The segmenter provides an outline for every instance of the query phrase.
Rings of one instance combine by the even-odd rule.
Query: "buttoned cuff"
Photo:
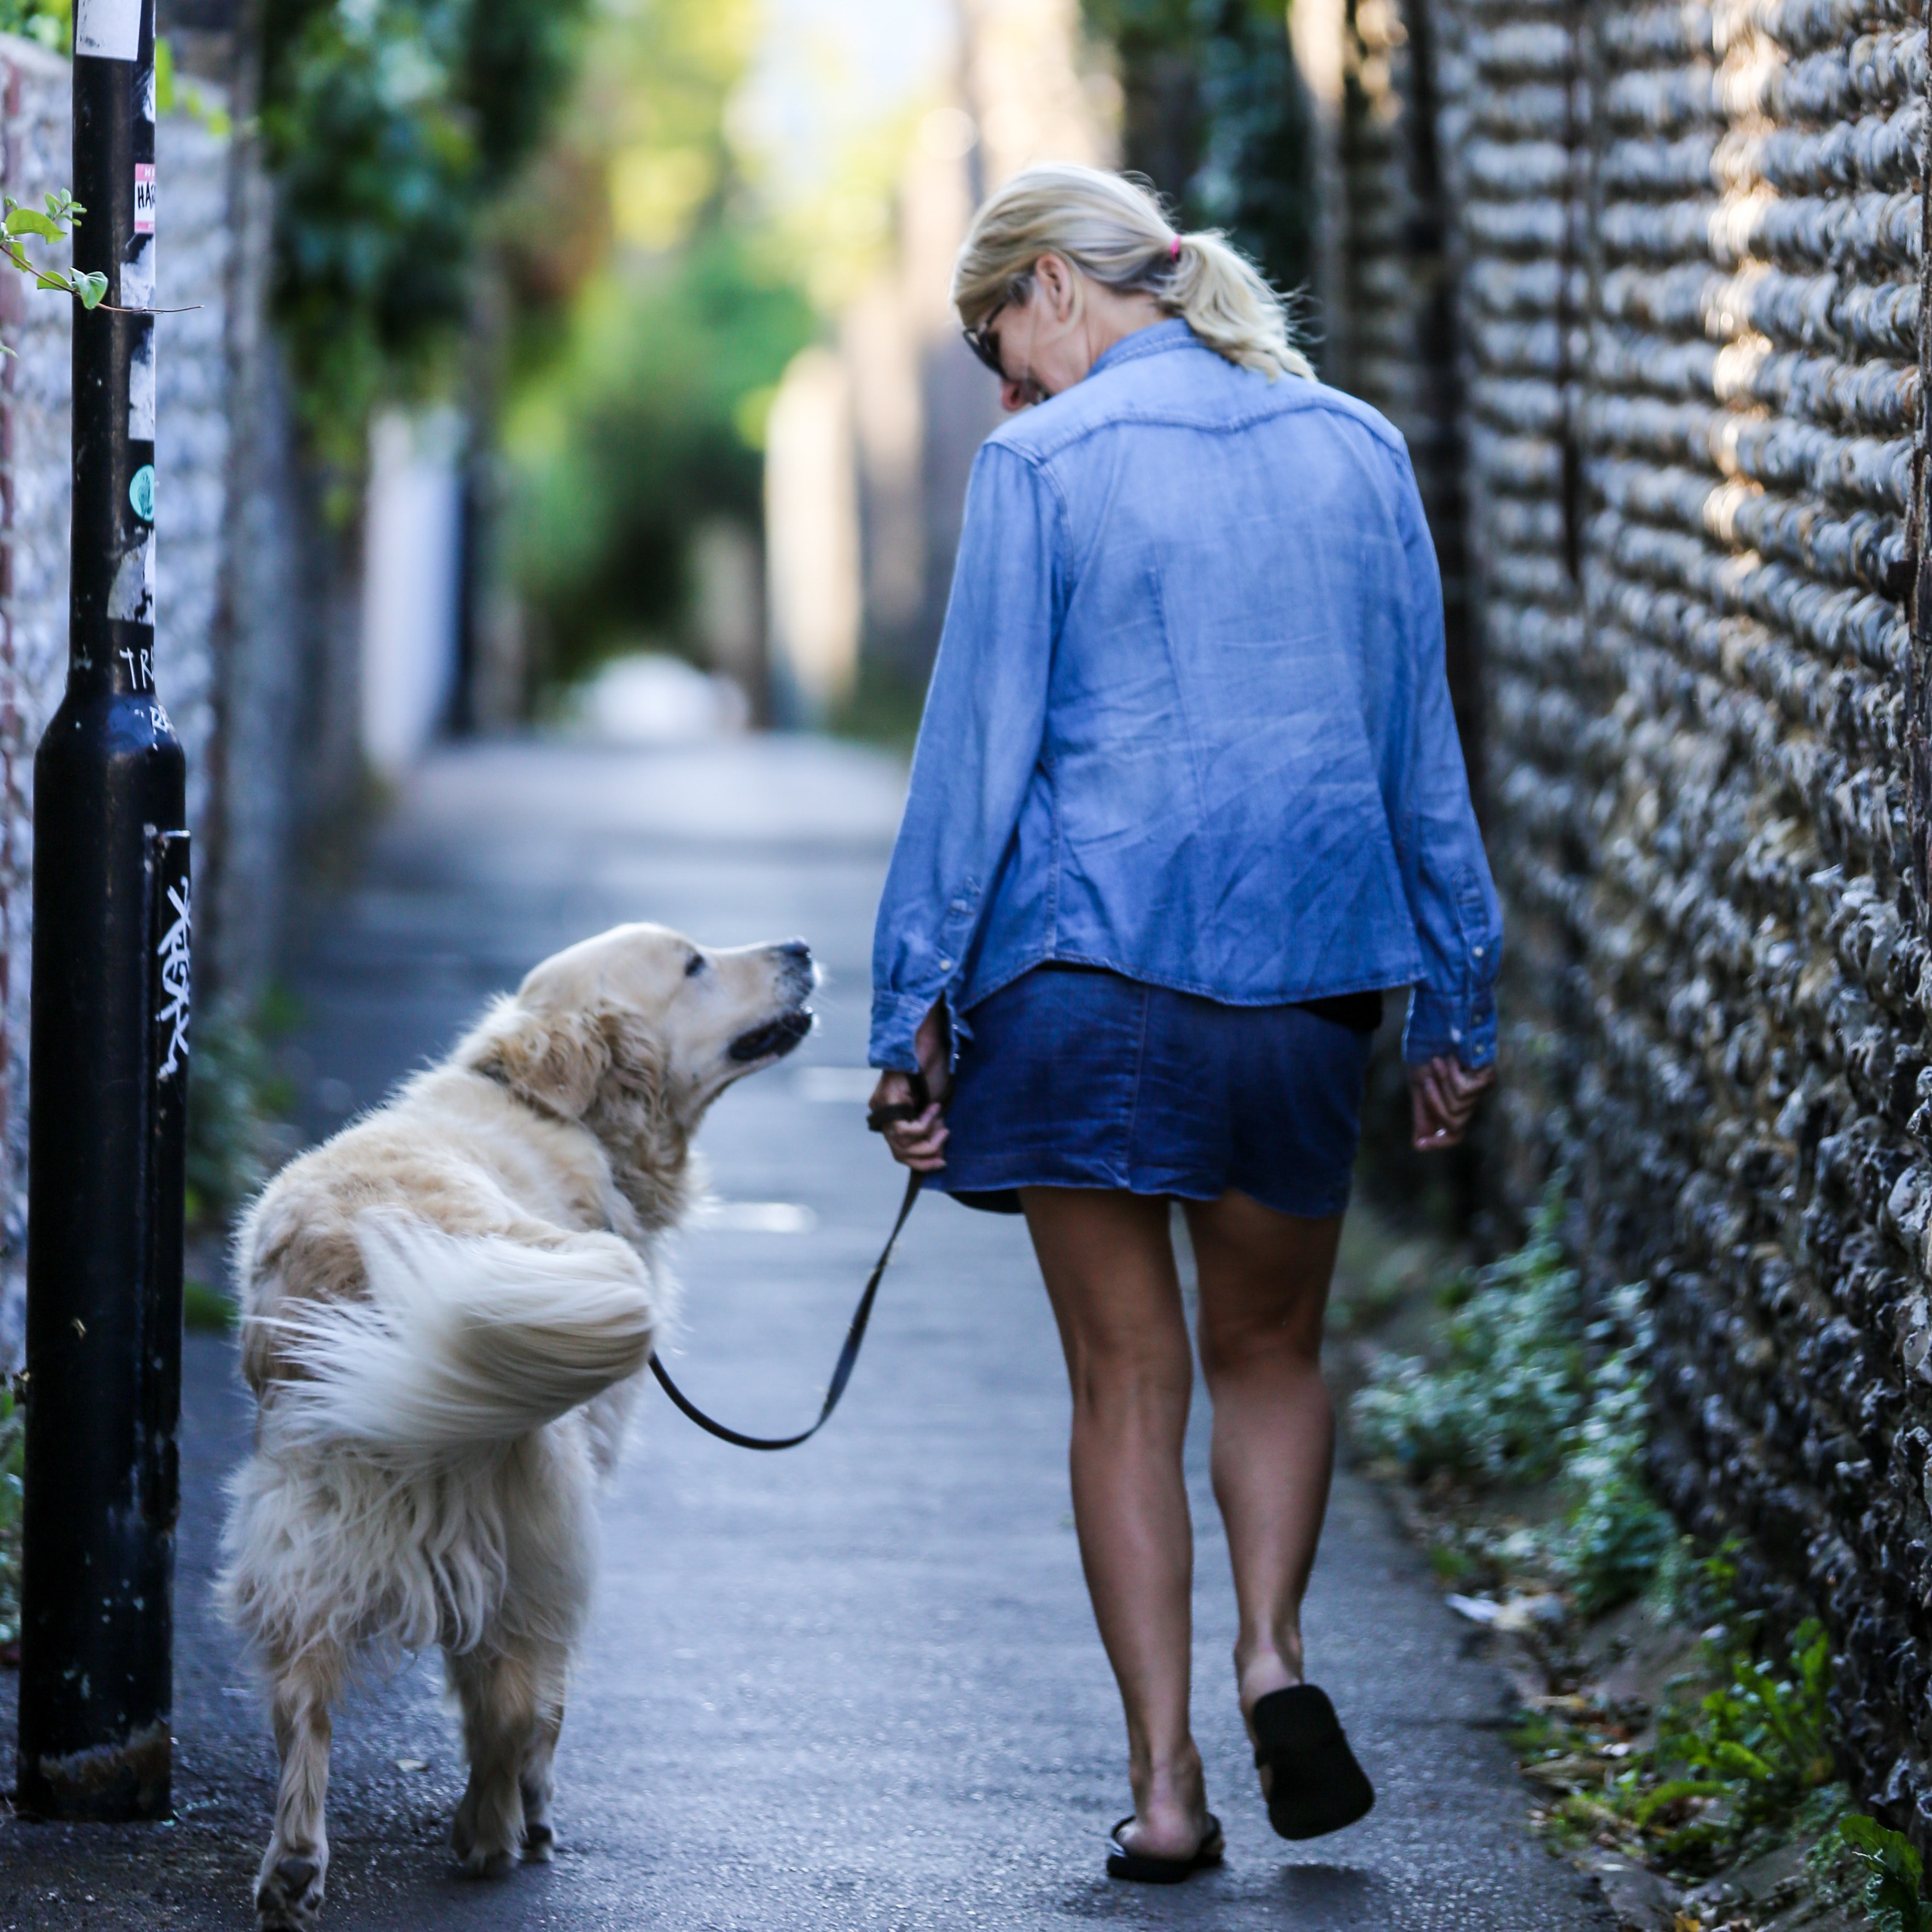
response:
[[[920,1070],[914,1040],[919,1026],[940,997],[938,992],[921,995],[879,991],[874,994],[868,1063],[873,1068],[910,1072]]]
[[[1473,1016],[1462,1000],[1450,1001],[1419,984],[1413,990],[1403,1043],[1404,1059],[1410,1065],[1421,1065],[1437,1057],[1454,1057],[1465,1070],[1476,1070],[1493,1063],[1496,1055],[1497,1024],[1494,1002],[1486,988],[1479,1001],[1479,1014]]]

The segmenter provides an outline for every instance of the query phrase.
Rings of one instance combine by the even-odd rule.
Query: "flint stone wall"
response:
[[[1657,1480],[1683,1520],[1709,1538],[1742,1537],[1745,1587],[1793,1616],[1816,1609],[1832,1628],[1853,1781],[1932,1841],[1932,1092],[1925,848],[1927,651],[1909,621],[1918,496],[1927,64],[1924,26],[1899,0],[1724,0],[1714,6],[1538,0],[1407,0],[1406,39],[1432,49],[1433,135],[1447,174],[1466,453],[1466,541],[1483,700],[1487,839],[1510,917],[1504,1067],[1492,1172],[1520,1207],[1556,1166],[1569,1168],[1585,1250],[1598,1285],[1641,1276],[1656,1312]]]
[[[17,1359],[23,1307],[28,1022],[30,983],[33,754],[64,691],[67,653],[70,495],[70,298],[31,288],[9,270],[0,280],[0,335],[14,351],[0,375],[0,1366]],[[168,116],[158,128],[158,308],[196,306],[158,323],[157,687],[188,753],[190,814],[199,876],[208,834],[229,501],[228,301],[231,264],[228,143],[186,116]],[[0,36],[0,186],[28,206],[70,181],[70,68],[65,60],[15,38]],[[64,248],[44,251],[64,266]]]

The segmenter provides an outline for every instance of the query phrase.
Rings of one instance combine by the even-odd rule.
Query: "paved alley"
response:
[[[1241,1732],[1228,1660],[1234,1617],[1196,1411],[1197,1729],[1229,1846],[1226,1868],[1171,1891],[1121,1886],[1103,1876],[1105,1833],[1129,1806],[1118,1709],[1083,1593],[1064,1466],[1066,1398],[1052,1324],[1021,1226],[933,1198],[911,1222],[845,1406],[823,1436],[791,1455],[752,1456],[700,1435],[649,1389],[631,1453],[608,1501],[602,1592],[559,1754],[558,1861],[483,1886],[450,1877],[442,1846],[463,1772],[433,1658],[362,1694],[338,1715],[328,1814],[333,1852],[323,1924],[346,1932],[668,1928],[668,1932],[892,1932],[983,1927],[1024,1932],[1093,1924],[1386,1932],[1579,1932],[1607,1922],[1575,1874],[1532,1841],[1501,1727],[1507,1702],[1370,1487],[1341,1476],[1308,1616],[1312,1670],[1336,1699],[1382,1797],[1364,1826],[1298,1847],[1270,1835]],[[307,1130],[326,1132],[446,1043],[482,1000],[550,951],[619,920],[659,919],[717,945],[802,934],[825,968],[820,1030],[791,1060],[727,1095],[703,1136],[720,1204],[680,1244],[688,1312],[676,1370],[694,1398],[743,1429],[775,1433],[809,1420],[901,1180],[862,1121],[869,924],[898,807],[899,768],[883,756],[806,739],[750,740],[650,752],[530,742],[443,751],[421,772],[375,842],[361,881],[314,921],[298,969]],[[125,1831],[0,1824],[0,1928],[247,1928],[248,1889],[268,1825],[274,1757],[255,1690],[209,1603],[224,1473],[244,1444],[248,1414],[224,1342],[189,1338],[176,1698],[178,1822]],[[11,1766],[14,1682],[0,1678],[0,1744]]]

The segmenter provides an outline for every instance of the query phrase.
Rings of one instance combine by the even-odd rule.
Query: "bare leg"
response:
[[[1228,1538],[1240,1619],[1234,1658],[1244,1717],[1261,1696],[1303,1680],[1300,1610],[1325,1511],[1334,1461],[1334,1413],[1319,1365],[1322,1329],[1342,1220],[1305,1220],[1280,1214],[1232,1191],[1214,1202],[1185,1203],[1199,1276],[1199,1332],[1203,1370],[1214,1408],[1210,1468]]]
[[[467,1875],[494,1877],[508,1872],[524,1843],[526,1822],[524,1796],[526,1773],[541,1759],[540,1792],[548,1808],[549,1753],[542,1741],[547,1730],[552,1744],[561,1720],[561,1707],[550,1694],[554,1675],[542,1654],[487,1646],[472,1652],[446,1654],[448,1676],[461,1705],[470,1777],[452,1824],[452,1846]]]
[[[275,1825],[256,1882],[256,1905],[260,1932],[298,1932],[314,1924],[323,1894],[328,1853],[325,1818],[332,1729],[330,1706],[340,1688],[343,1667],[340,1655],[332,1647],[318,1645],[289,1663],[272,1661],[272,1720],[280,1762]]]
[[[1185,1856],[1197,1848],[1205,1827],[1205,1786],[1189,1721],[1192,1543],[1181,1456],[1192,1387],[1192,1360],[1169,1235],[1166,1201],[1114,1191],[1028,1188],[1021,1195],[1066,1353],[1072,1392],[1072,1488],[1083,1565],[1100,1630],[1125,1706],[1136,1823],[1125,1835],[1131,1849],[1154,1856]]]

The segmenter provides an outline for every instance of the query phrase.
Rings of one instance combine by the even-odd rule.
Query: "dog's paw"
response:
[[[459,1858],[459,1871],[464,1877],[482,1880],[494,1880],[508,1876],[517,1861],[509,1850],[475,1845]]]
[[[523,1834],[522,1854],[526,1862],[549,1864],[555,1856],[556,1843],[554,1829],[547,1820],[526,1821]]]
[[[255,1899],[258,1932],[309,1932],[316,1922],[324,1889],[322,1868],[315,1858],[292,1853],[280,1858],[259,1880]]]

